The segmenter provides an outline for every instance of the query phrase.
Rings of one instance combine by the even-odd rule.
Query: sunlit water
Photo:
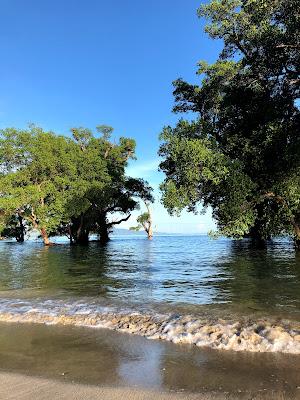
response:
[[[28,242],[21,245],[10,242],[0,242],[0,321],[29,322],[107,327],[149,337],[222,349],[261,351],[279,351],[293,353],[300,353],[300,256],[294,250],[292,243],[286,240],[276,240],[263,250],[254,250],[248,241],[239,242],[226,239],[212,240],[205,236],[157,236],[151,242],[142,236],[116,236],[104,247],[92,242],[88,247],[71,246],[62,244],[45,248],[39,243]]]
[[[2,298],[15,292],[23,296],[30,296],[31,292],[35,294],[82,296],[90,296],[125,302],[146,304],[165,303],[176,305],[191,305],[224,304],[258,308],[265,311],[274,310],[300,313],[300,254],[296,254],[291,243],[283,240],[278,240],[269,245],[266,250],[255,250],[246,242],[238,242],[225,239],[213,240],[205,236],[159,236],[150,241],[138,236],[130,237],[114,237],[105,248],[92,242],[88,247],[70,247],[67,243],[47,248],[38,243],[26,243],[22,245],[0,241],[0,293]]]

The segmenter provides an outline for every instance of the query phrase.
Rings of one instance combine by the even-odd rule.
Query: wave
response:
[[[155,339],[166,340],[174,343],[191,344],[201,347],[209,347],[214,349],[240,351],[259,352],[278,352],[300,354],[300,327],[299,322],[281,320],[241,318],[237,320],[201,317],[193,315],[145,313],[130,309],[100,306],[97,302],[92,303],[79,301],[48,300],[30,301],[19,299],[0,299],[0,322],[33,323],[81,326],[92,328],[106,328],[114,330],[143,336],[149,339]]]

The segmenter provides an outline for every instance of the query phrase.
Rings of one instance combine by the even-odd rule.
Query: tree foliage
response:
[[[118,143],[111,143],[110,138],[114,128],[103,125],[97,128],[97,138],[89,128],[72,128],[72,137],[61,136],[34,126],[21,130],[11,128],[2,130],[0,134],[0,216],[2,235],[19,237],[23,240],[25,231],[33,228],[39,232],[46,244],[50,243],[49,236],[59,233],[68,234],[72,243],[88,243],[90,233],[98,233],[103,243],[107,241],[110,228],[130,216],[130,212],[139,206],[137,198],[151,198],[151,188],[142,179],[134,179],[126,176],[125,169],[129,158],[134,158],[135,142],[131,139],[121,137]],[[121,218],[111,220],[110,216],[117,213]],[[20,237],[20,230],[24,233]]]
[[[300,241],[300,139],[299,128],[300,122],[299,99],[300,75],[300,3],[294,0],[213,0],[198,10],[199,15],[207,18],[209,22],[205,30],[212,39],[222,39],[223,48],[217,61],[212,66],[204,62],[199,63],[198,75],[201,80],[199,85],[190,84],[180,79],[174,82],[175,112],[192,112],[198,115],[194,121],[180,120],[175,127],[166,126],[161,134],[162,143],[158,152],[164,159],[160,166],[167,176],[162,186],[164,204],[171,213],[179,212],[184,208],[196,212],[199,201],[206,207],[212,207],[213,215],[217,222],[219,234],[239,238],[247,236],[260,239],[266,239],[279,234],[292,234]]]

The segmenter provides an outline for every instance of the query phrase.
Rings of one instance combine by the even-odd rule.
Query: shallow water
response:
[[[300,353],[300,255],[296,254],[291,243],[286,240],[276,240],[263,250],[254,250],[248,241],[238,242],[225,239],[213,240],[205,236],[157,236],[151,242],[140,236],[115,237],[105,248],[93,242],[87,247],[70,247],[67,243],[47,248],[38,243],[19,244],[6,242],[0,242],[0,321],[33,322],[98,326],[104,326],[149,337],[224,349],[259,351],[279,351],[293,353]]]
[[[183,346],[161,341],[154,341],[110,331],[61,326],[49,326],[29,324],[8,324],[0,323],[0,366],[2,370],[67,381],[110,386],[134,386],[162,390],[204,392],[217,393],[227,395],[232,394],[242,399],[300,399],[300,367],[299,358],[294,355],[281,355],[277,353],[249,353],[221,352],[208,349],[199,350],[193,346]]]
[[[159,236],[150,241],[138,236],[132,237],[115,237],[105,248],[93,243],[88,247],[71,247],[67,244],[46,248],[38,243],[28,243],[22,244],[0,242],[0,294],[2,298],[11,291],[16,291],[27,296],[37,293],[51,295],[94,296],[124,302],[149,304],[160,303],[168,303],[175,307],[180,304],[187,306],[191,305],[226,304],[269,311],[274,309],[278,312],[300,312],[300,254],[296,255],[291,243],[283,240],[276,241],[265,250],[255,250],[246,242],[237,242],[225,239],[213,240],[205,236]]]

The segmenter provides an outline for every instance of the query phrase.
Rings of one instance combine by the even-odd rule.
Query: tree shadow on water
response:
[[[281,241],[270,242],[265,248],[255,248],[250,241],[232,241],[230,251],[226,259],[218,261],[218,271],[224,278],[214,284],[215,289],[217,289],[217,297],[223,298],[232,303],[239,306],[247,305],[251,308],[256,309],[286,309],[291,311],[300,309],[300,294],[299,290],[300,278],[300,257],[296,254],[292,247]]]

